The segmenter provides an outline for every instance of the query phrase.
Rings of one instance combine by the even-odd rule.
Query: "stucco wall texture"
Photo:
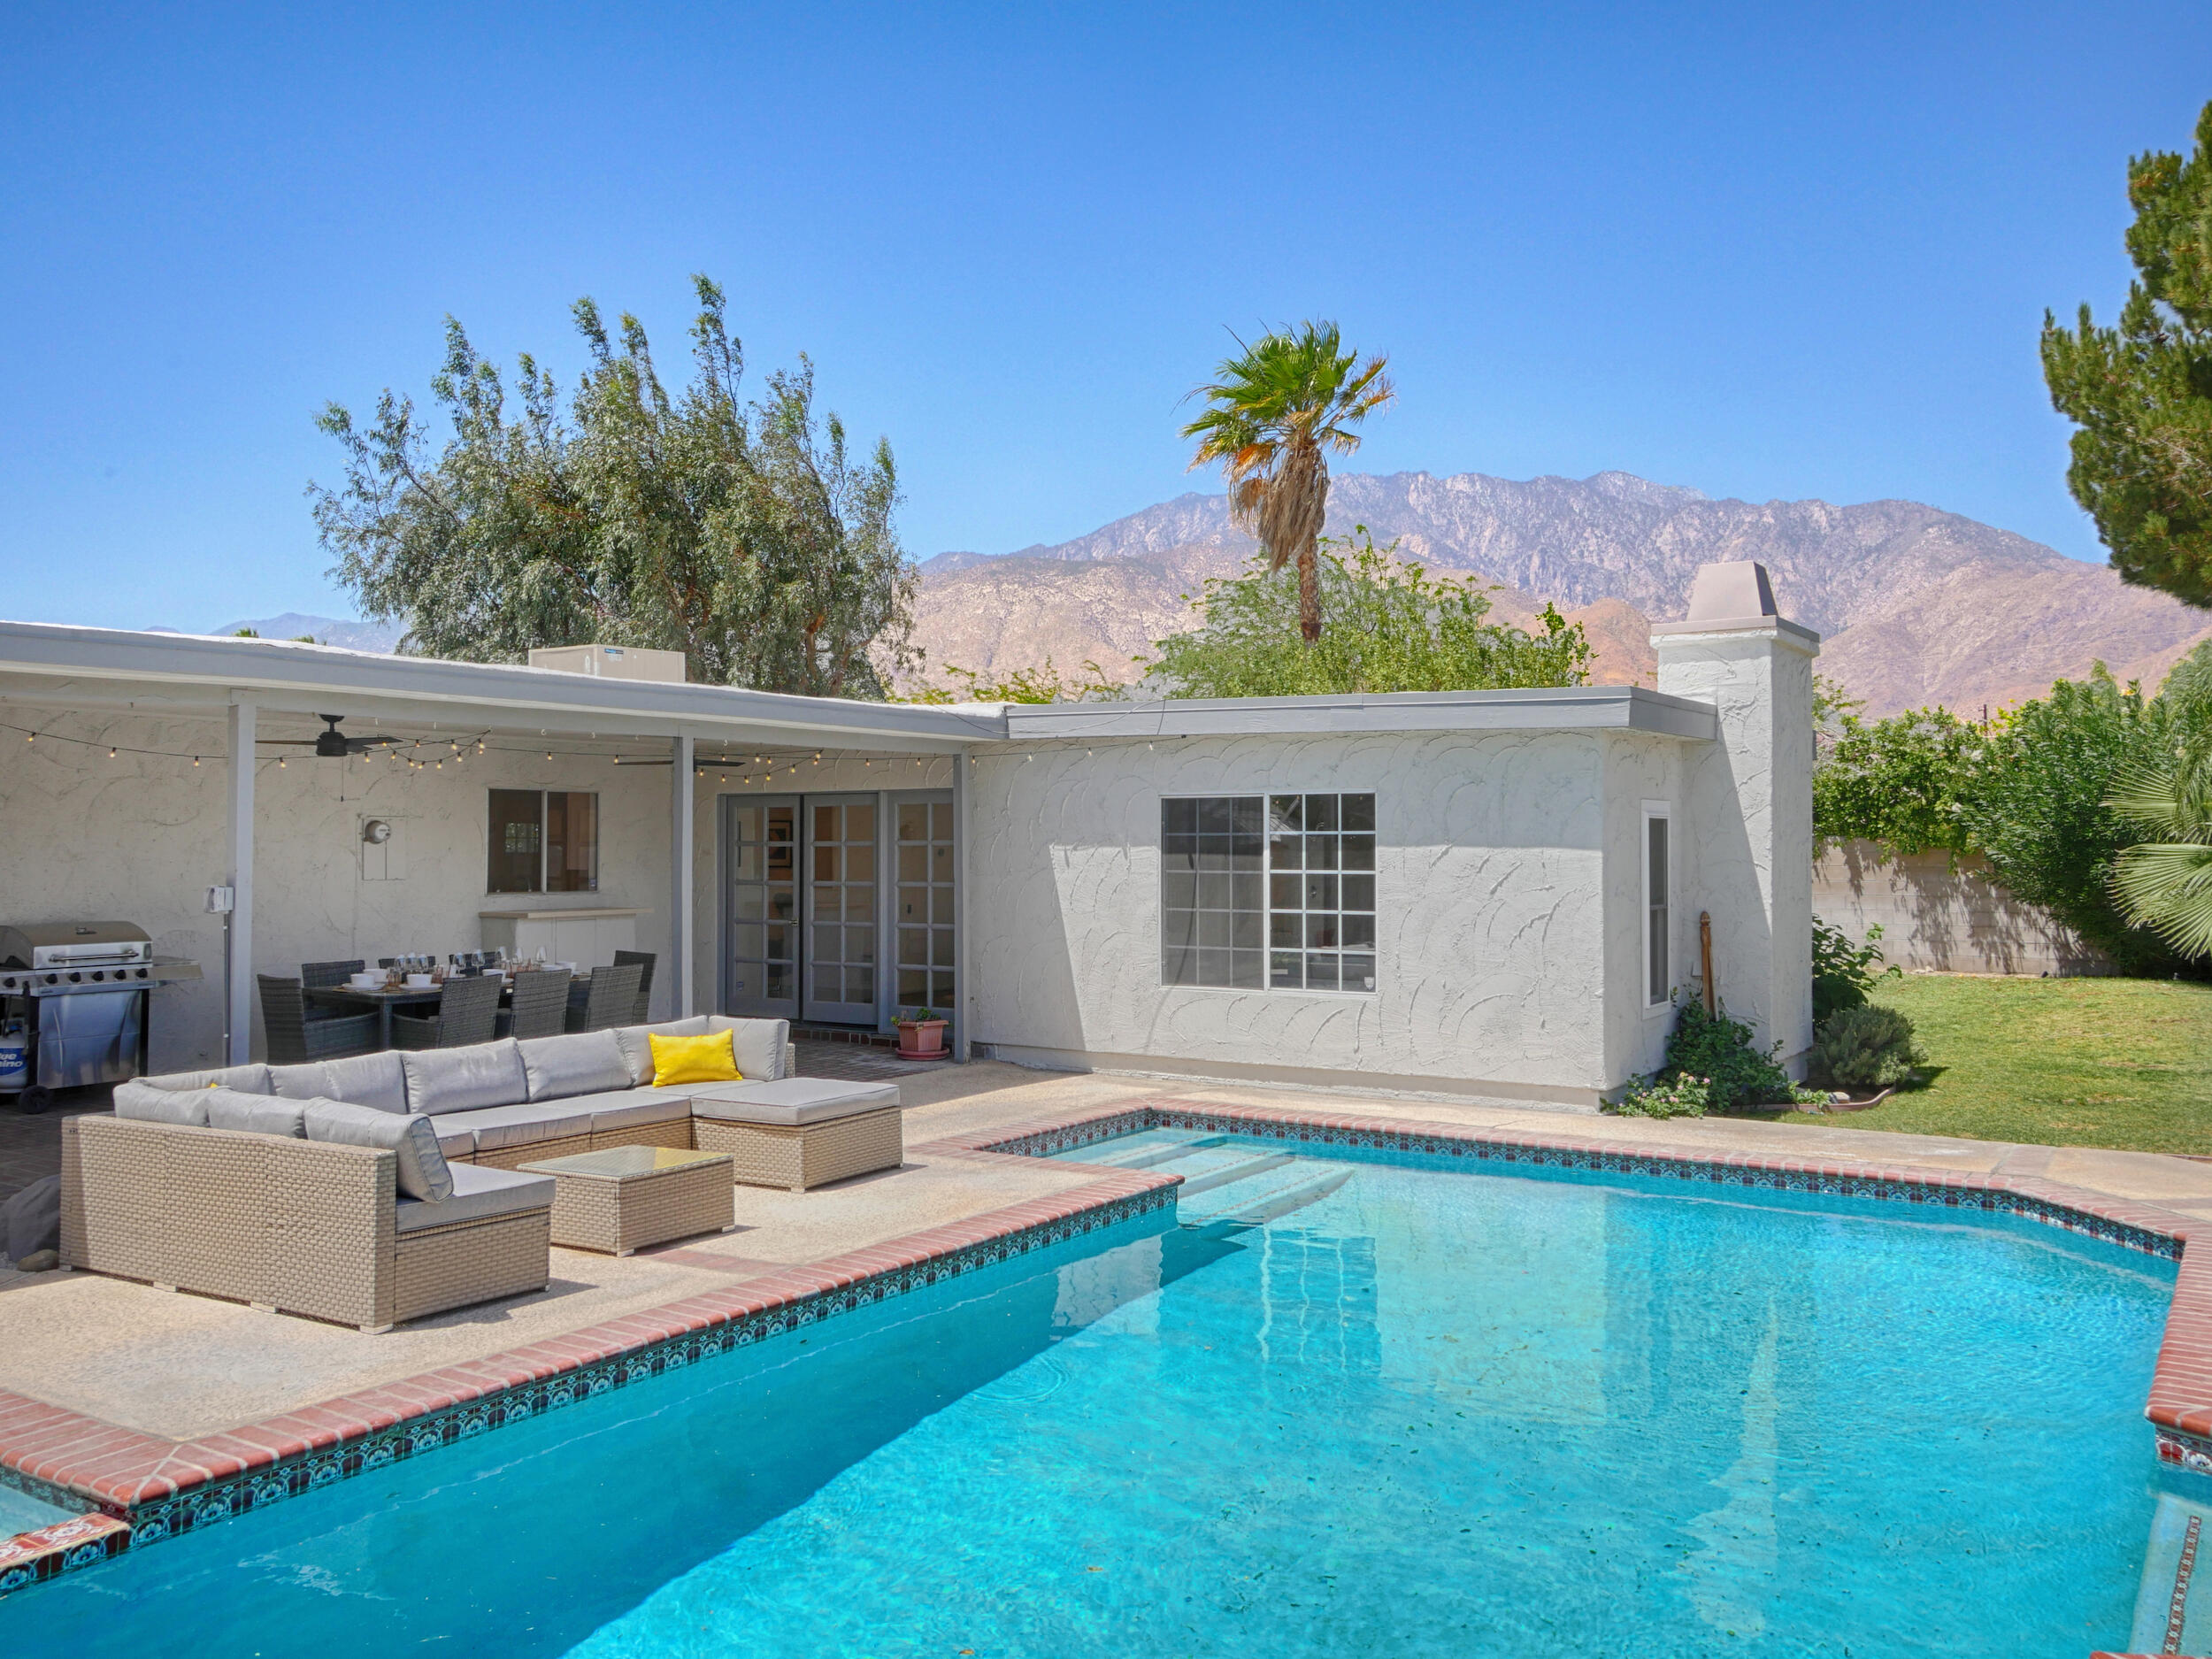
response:
[[[1356,1073],[1370,1086],[1590,1102],[1655,1054],[1664,1026],[1635,1010],[1641,952],[1640,792],[1671,789],[1684,744],[1672,739],[1604,732],[1301,738],[1256,737],[1042,743],[980,757],[973,780],[974,868],[985,873],[969,903],[978,978],[974,1038],[1010,1058],[1315,1080]],[[1373,995],[1163,987],[1159,970],[1159,803],[1164,795],[1357,790],[1377,794],[1379,985]],[[1608,982],[1627,986],[1628,1015],[1608,1016]]]

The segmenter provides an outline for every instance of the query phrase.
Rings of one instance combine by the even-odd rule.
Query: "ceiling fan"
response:
[[[348,736],[338,730],[339,724],[346,716],[318,715],[328,725],[329,730],[311,739],[262,739],[262,742],[275,745],[311,747],[318,757],[341,758],[364,753],[373,749],[398,743],[403,740],[389,736]]]

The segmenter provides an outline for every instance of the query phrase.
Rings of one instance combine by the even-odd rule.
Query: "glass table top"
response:
[[[524,1164],[518,1167],[528,1172],[614,1179],[646,1175],[700,1164],[728,1160],[729,1154],[648,1146],[631,1146],[602,1149]]]

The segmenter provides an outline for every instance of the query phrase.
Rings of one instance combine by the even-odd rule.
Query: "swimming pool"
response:
[[[415,1649],[593,1655],[1246,1654],[2081,1655],[2124,1641],[2161,1486],[2140,1412],[2174,1276],[2172,1264],[2020,1219],[1907,1213],[1890,1204],[1563,1171],[1472,1174],[1411,1155],[1300,1157],[1272,1143],[1156,1131],[1070,1155],[1185,1173],[1179,1212],[1012,1261],[204,1530],[0,1603],[0,1644],[12,1651],[352,1655]]]

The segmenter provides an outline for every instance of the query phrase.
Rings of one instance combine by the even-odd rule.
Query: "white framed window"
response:
[[[1162,984],[1236,988],[1371,993],[1376,991],[1376,805],[1373,793],[1328,793],[1162,798]]]
[[[1671,877],[1670,806],[1666,803],[1647,801],[1642,804],[1641,826],[1643,985],[1647,1012],[1660,1010],[1671,1004],[1672,985],[1670,956],[1670,901]]]

